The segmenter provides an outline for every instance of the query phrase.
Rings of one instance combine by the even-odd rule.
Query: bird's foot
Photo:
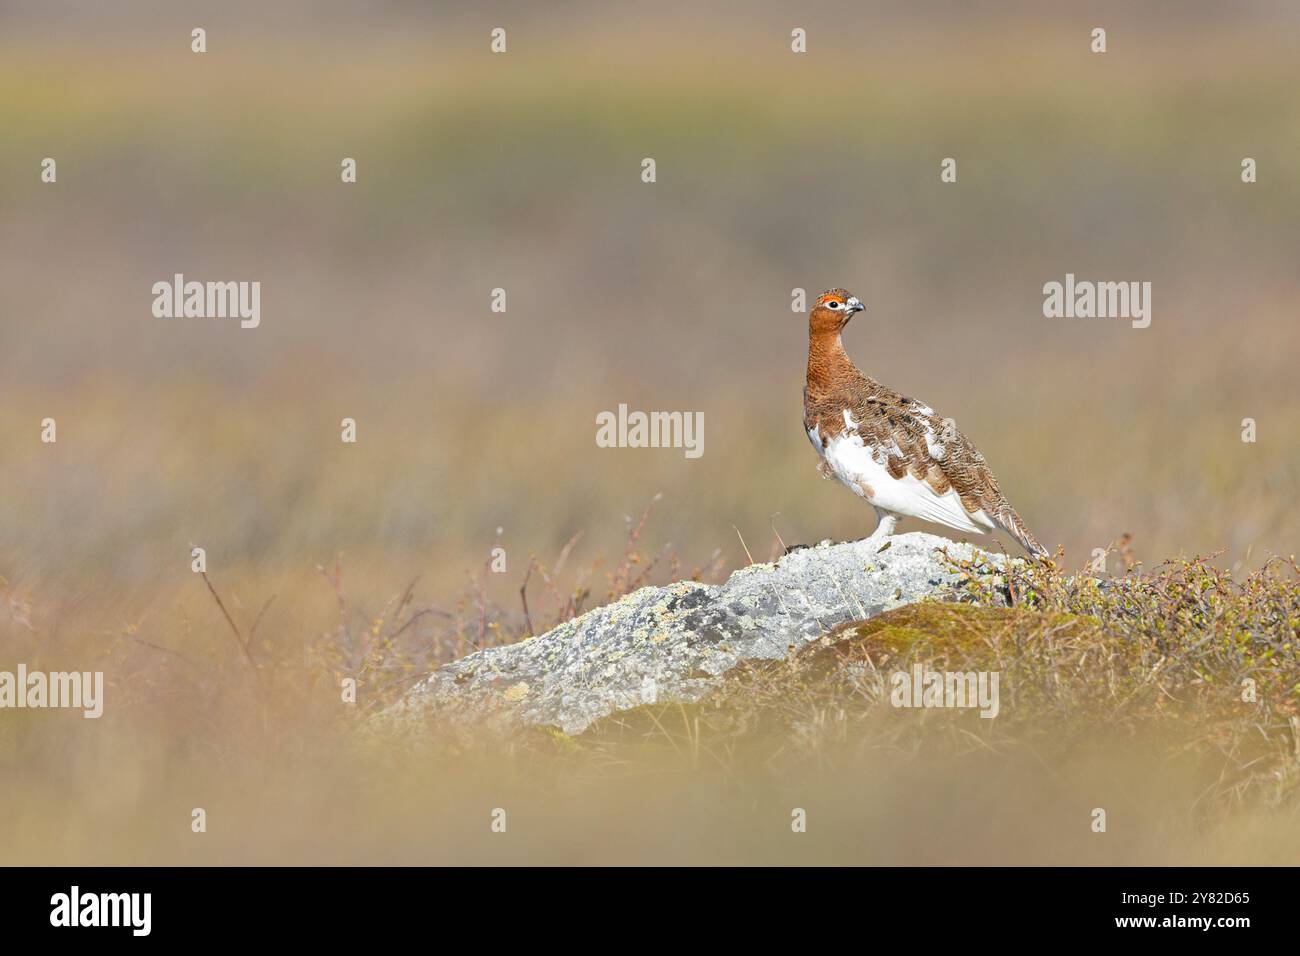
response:
[[[889,539],[893,536],[881,532],[879,529],[863,540],[863,544],[873,549],[877,553],[889,544]]]
[[[864,540],[864,544],[875,548],[877,553],[888,546],[888,540],[894,533],[898,519],[896,515],[888,514],[880,514],[878,524],[873,533]]]

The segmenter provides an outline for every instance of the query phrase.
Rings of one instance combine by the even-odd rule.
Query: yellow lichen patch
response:
[[[520,701],[527,697],[530,690],[528,683],[524,682],[519,682],[506,689],[503,693],[504,699],[514,702]]]

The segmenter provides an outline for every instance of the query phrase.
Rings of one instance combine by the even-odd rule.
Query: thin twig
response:
[[[205,570],[200,573],[207,587],[217,604],[234,635],[248,664],[253,667],[254,662],[246,642],[238,627],[233,620],[224,603],[214,587]]]
[[[519,592],[528,635],[532,636],[534,632],[528,607],[526,590],[534,567],[536,563],[535,557],[530,556],[529,564]]]
[[[278,595],[272,595],[263,605],[259,611],[250,628],[249,635],[249,641],[251,641],[256,632],[258,627],[266,612],[275,601]]]

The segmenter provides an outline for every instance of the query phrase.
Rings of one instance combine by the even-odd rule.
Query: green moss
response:
[[[925,602],[900,608],[871,619],[838,628],[824,641],[836,646],[838,654],[850,653],[854,650],[886,652],[891,655],[924,656],[931,653],[943,656],[979,656],[994,650],[1001,641],[1028,638],[1044,633],[1072,635],[1099,625],[1095,618],[1056,611],[1045,612],[1024,608],[993,607],[933,602]]]
[[[543,726],[537,729],[542,735],[557,752],[564,753],[581,753],[584,749],[579,742],[559,728],[551,726]]]

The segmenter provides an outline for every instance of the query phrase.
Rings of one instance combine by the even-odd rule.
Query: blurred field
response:
[[[578,532],[552,599],[535,574],[528,593],[539,618],[582,586],[603,601],[634,517],[663,494],[637,546],[653,580],[745,564],[738,528],[757,560],[776,544],[866,535],[871,511],[818,475],[799,422],[806,326],[788,307],[791,288],[849,287],[869,304],[845,338],[865,371],[951,415],[981,448],[1026,522],[1074,568],[1126,532],[1140,561],[1206,553],[1241,574],[1300,541],[1299,322],[1300,144],[1300,14],[1287,4],[1111,4],[1076,13],[1069,5],[748,4],[625,6],[575,4],[541,14],[520,3],[447,10],[416,4],[139,5],[126,10],[16,3],[0,9],[0,443],[0,665],[107,670],[109,711],[101,722],[0,714],[0,842],[17,858],[189,860],[188,808],[223,790],[243,836],[213,838],[210,860],[256,859],[258,802],[238,789],[264,774],[267,830],[299,813],[312,824],[288,858],[329,858],[310,835],[352,825],[333,860],[387,857],[340,800],[332,729],[304,739],[313,706],[333,714],[336,669],[357,665],[353,638],[413,586],[409,609],[429,609],[406,633],[417,664],[519,632],[519,591],[532,555],[549,567]],[[1067,274],[1153,282],[1153,324],[1042,318],[1042,284]],[[152,318],[149,287],[172,276],[262,281],[262,324]],[[595,414],[619,406],[704,412],[705,455],[595,447]],[[292,732],[252,705],[236,646],[188,554],[205,546],[210,574],[242,629],[253,625],[296,716]],[[158,815],[180,808],[178,843],[148,843]],[[499,527],[507,574],[482,573]],[[1089,54],[1088,29],[1107,26],[1111,52]],[[488,53],[488,29],[508,27],[509,54]],[[809,29],[809,55],[787,52],[793,25]],[[405,763],[367,777],[377,786],[415,772]],[[209,54],[189,53],[192,26],[208,28]],[[339,183],[341,157],[358,158],[359,183]],[[959,159],[958,184],[938,182],[942,157]],[[1259,160],[1259,183],[1239,182],[1241,157]],[[358,420],[359,444],[338,442],[342,417]],[[58,184],[38,181],[42,157],[58,159]],[[657,158],[659,182],[639,182],[643,156]],[[490,289],[508,291],[508,313],[489,312]],[[58,420],[58,444],[38,441],[44,417]],[[359,800],[376,828],[393,807]],[[1258,421],[1258,443],[1240,441],[1242,418]],[[627,854],[655,853],[629,836]]]
[[[814,643],[789,661],[749,662],[730,674],[719,692],[697,705],[653,704],[608,717],[575,739],[551,728],[499,733],[436,720],[377,725],[357,718],[386,688],[367,664],[343,668],[337,654],[357,637],[346,625],[295,648],[258,643],[253,667],[222,666],[221,647],[197,641],[144,667],[130,652],[114,663],[113,705],[98,723],[60,714],[17,712],[0,725],[0,757],[24,772],[0,777],[6,861],[53,863],[707,864],[1290,865],[1300,847],[1296,617],[1300,604],[1295,565],[1276,562],[1241,585],[1203,564],[1175,564],[1154,575],[1097,584],[1026,566],[1012,576],[1019,606],[1006,609],[981,575],[970,578],[968,605],[913,604]],[[916,661],[947,670],[992,669],[1003,678],[1002,711],[995,721],[967,712],[893,710],[884,676]],[[337,674],[361,675],[359,707],[338,704]],[[375,635],[402,633],[401,609],[374,624]],[[208,831],[196,836],[186,827],[194,805],[207,812]],[[1257,681],[1258,702],[1241,701],[1243,677]],[[1105,832],[1092,831],[1095,808],[1106,811]],[[806,814],[806,832],[791,831],[794,812]]]

